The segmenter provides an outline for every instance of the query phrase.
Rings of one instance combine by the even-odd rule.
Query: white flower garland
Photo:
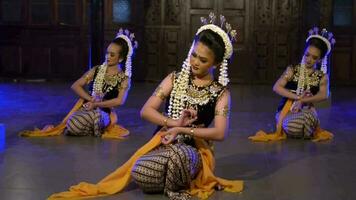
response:
[[[131,78],[132,72],[132,63],[131,58],[132,60],[133,49],[131,41],[126,35],[122,34],[121,34],[116,37],[117,38],[121,38],[125,40],[128,46],[128,51],[126,59],[125,68],[125,75],[129,77],[130,78]]]
[[[102,99],[104,95],[103,90],[102,92],[105,76],[107,68],[107,64],[105,63],[104,63],[98,67],[98,71],[94,80],[92,93],[92,97],[94,97]]]
[[[325,74],[327,74],[327,69],[328,71],[327,67],[328,63],[328,56],[324,56],[323,60],[322,58],[321,69],[320,70]]]
[[[116,35],[115,39],[118,38],[122,38],[127,43],[128,47],[128,51],[125,64],[125,75],[131,78],[132,74],[132,56],[134,51],[138,46],[138,42],[136,41],[134,41],[135,36],[134,33],[130,33],[130,31],[126,29],[124,31],[121,27]]]
[[[228,69],[227,66],[228,64],[226,59],[224,59],[220,67],[220,74],[218,80],[218,82],[224,86],[226,86],[229,82],[228,74],[227,69]]]
[[[178,75],[177,79],[175,79],[172,91],[171,90],[170,100],[168,108],[168,116],[173,119],[177,119],[180,117],[181,113],[184,108],[186,99],[187,99],[186,95],[186,91],[188,87],[190,74],[190,70],[191,66],[190,65],[189,58],[193,50],[194,46],[195,45],[192,45],[189,51],[188,56],[184,62],[182,66],[182,70],[181,71]]]

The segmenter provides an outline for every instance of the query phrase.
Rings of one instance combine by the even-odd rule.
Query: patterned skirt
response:
[[[78,136],[87,136],[91,135],[95,136],[100,137],[103,132],[103,131],[110,123],[110,117],[109,113],[107,113],[99,109],[88,111],[83,108],[72,114],[68,120],[66,124],[67,131],[66,132],[67,135]]]
[[[300,112],[296,113],[288,113],[284,119],[283,118],[282,126],[283,130],[287,135],[289,137],[294,138],[298,138],[309,139],[313,137],[315,131],[319,124],[319,120],[316,111],[313,109],[302,109]],[[279,112],[278,114],[277,112],[276,118],[278,119]]]
[[[196,176],[202,167],[202,163],[200,155],[197,149],[184,143],[177,143],[173,144],[160,146],[138,159],[131,173],[134,180],[143,191],[147,193],[164,193],[172,200],[183,200],[190,199],[190,195],[186,191],[189,187],[191,182]]]

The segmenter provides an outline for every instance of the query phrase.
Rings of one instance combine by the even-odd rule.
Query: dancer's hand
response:
[[[300,111],[302,108],[303,103],[299,100],[298,101],[294,101],[293,105],[292,103],[291,111],[292,113],[296,113]]]
[[[173,127],[162,133],[161,138],[161,142],[166,145],[172,143],[176,138],[179,132],[179,128],[177,127]]]
[[[85,110],[89,111],[94,109],[96,107],[94,102],[88,102],[86,103],[82,106],[86,109]]]
[[[182,112],[181,116],[180,117],[177,121],[177,122],[176,126],[179,127],[183,127],[190,126],[193,122],[197,120],[197,111],[192,109],[184,109]]]
[[[89,102],[95,102],[96,101],[96,97],[94,96],[92,96]]]
[[[310,97],[314,95],[308,90],[304,91],[304,93],[302,94],[302,98],[305,97]]]
[[[310,106],[314,105],[311,103],[307,103],[305,102],[308,98],[313,96],[313,95],[310,90],[305,90],[307,91],[304,91],[302,95],[300,100],[298,100],[300,103],[300,109],[301,109],[306,106],[312,107]]]

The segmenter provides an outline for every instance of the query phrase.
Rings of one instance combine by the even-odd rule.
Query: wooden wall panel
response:
[[[52,75],[54,78],[61,77],[65,77],[69,79],[75,79],[80,77],[79,73],[80,74],[78,58],[80,58],[77,47],[69,46],[62,46],[54,48],[52,58],[53,56],[53,64],[51,69]]]
[[[161,19],[161,8],[162,4],[161,0],[150,0],[145,2],[146,15],[145,16],[145,25],[160,25],[162,24]]]
[[[349,85],[356,85],[356,36],[355,32],[356,22],[356,0],[346,2],[340,1],[325,0],[320,2],[321,6],[322,13],[320,21],[323,26],[331,29],[333,33],[336,40],[336,43],[332,52],[330,61],[331,61],[330,77],[332,85],[338,84]],[[333,12],[339,17],[342,17],[343,19],[340,26],[340,21],[334,21]]]
[[[344,35],[342,36],[338,36],[337,39],[337,43],[338,47],[334,49],[332,57],[334,65],[331,66],[331,81],[334,82],[342,82],[346,83],[351,80],[354,79],[352,75],[353,75],[353,62],[355,62],[355,58],[353,56],[353,37],[347,36],[348,35]]]
[[[335,63],[339,63],[338,64],[337,66],[333,66],[331,73],[332,73],[332,77],[331,81],[345,80],[349,80],[353,77],[350,76],[353,75],[349,73],[352,69],[351,70],[352,62],[352,55],[349,53],[351,52],[350,49],[346,49],[338,49],[338,51],[335,51],[333,57]]]
[[[313,21],[333,30],[336,36],[337,43],[331,59],[331,71],[336,72],[331,74],[332,83],[356,83],[356,40],[353,32],[356,19],[355,8],[353,15],[353,25],[349,27],[333,27],[331,23],[334,1],[328,0],[315,2],[291,0],[149,0],[130,0],[131,15],[130,22],[120,23],[114,21],[113,0],[107,0],[104,7],[105,11],[104,37],[105,49],[121,26],[134,31],[139,44],[139,48],[135,56],[133,68],[133,80],[141,80],[158,81],[174,70],[179,70],[187,54],[196,31],[201,25],[200,16],[208,16],[209,12],[214,12],[218,15],[223,14],[237,31],[237,41],[234,45],[234,56],[229,65],[229,73],[231,81],[237,83],[273,83],[280,75],[286,66],[300,61],[305,39],[307,32],[311,25],[307,22]],[[88,67],[88,58],[89,54],[88,45],[89,38],[88,23],[90,0],[77,0],[70,6],[76,10],[74,24],[61,23],[58,0],[50,2],[50,13],[49,22],[44,24],[32,24],[30,1],[23,1],[21,20],[12,25],[0,22],[0,51],[0,76],[39,77],[71,79],[79,77]],[[320,11],[320,19],[312,20],[304,15],[306,11]],[[37,62],[44,66],[35,66]],[[17,57],[16,61],[10,62]],[[96,65],[101,63],[92,63]]]
[[[222,1],[223,6],[223,10],[245,10],[245,8],[246,2],[243,0],[226,0]]]
[[[172,70],[175,70],[175,66],[177,65],[178,59],[177,61],[178,47],[178,42],[177,42],[179,38],[179,30],[175,30],[169,29],[164,32],[165,46],[166,52],[165,56],[166,56],[164,59],[168,69],[168,72]]]
[[[247,33],[249,32],[249,28],[246,22],[249,18],[247,15],[248,11],[240,9],[244,9],[247,7],[244,7],[245,1],[241,0],[239,1],[235,1],[235,6],[230,7],[226,10],[221,11],[220,13],[224,13],[226,19],[237,32],[237,40],[234,44],[234,54],[232,59],[229,65],[229,77],[232,82],[245,82],[249,76],[249,70],[251,67],[251,60],[252,53],[250,48],[249,50],[249,37],[247,37]],[[233,7],[239,8],[233,11]]]
[[[352,65],[350,65],[350,70],[349,72],[351,77],[350,78],[349,84],[353,84],[356,85],[356,36],[353,36],[353,40],[352,44],[353,44],[351,52],[352,52],[351,56],[352,60]],[[337,65],[338,63],[333,61],[332,63],[331,61],[332,64]]]
[[[56,78],[67,80],[72,80],[77,78],[86,70],[88,63],[88,30],[84,22],[87,18],[88,0],[76,0],[67,4],[60,4],[64,2],[56,0],[49,3],[40,4],[29,1],[23,1],[23,20],[13,24],[4,21],[0,21],[0,34],[5,37],[0,38],[1,59],[0,66],[0,76],[14,78],[41,78],[49,79]],[[60,11],[69,8],[75,19],[69,19],[65,17],[66,13]],[[40,14],[42,7],[50,16]],[[8,64],[11,58],[11,64]],[[5,52],[12,52],[11,54]]]
[[[50,56],[51,54],[51,50],[49,47],[35,46],[25,46],[22,48],[23,62],[22,68],[23,74],[24,76],[28,78],[45,78],[49,77],[50,73],[51,60]]]
[[[183,61],[183,46],[185,41],[184,32],[184,2],[177,0],[168,1],[164,0],[155,0],[151,1],[148,1],[146,9],[146,18],[145,16],[146,23],[144,26],[145,33],[144,34],[144,47],[146,54],[144,57],[145,61],[145,66],[147,74],[144,80],[160,80],[166,76],[171,72],[178,69]]]
[[[263,1],[254,1],[253,12],[254,10],[254,19],[252,31],[254,34],[254,41],[252,41],[253,46],[256,50],[255,71],[256,77],[254,82],[263,83],[268,83],[273,82],[278,78],[288,65],[299,61],[301,54],[300,48],[301,50],[300,38],[305,36],[300,34],[302,26],[301,22],[302,16],[302,2],[290,0],[267,0]]]
[[[144,44],[146,48],[145,65],[146,70],[147,68],[145,80],[158,80],[160,77],[159,66],[160,68],[160,63],[161,39],[160,41],[161,35],[161,30],[157,28],[145,28],[145,44]]]
[[[213,0],[191,0],[191,4],[190,8],[193,9],[214,9],[215,3],[215,1]]]
[[[0,49],[0,63],[2,67],[0,68],[2,74],[6,74],[10,75],[21,74],[22,70],[22,52],[20,47],[18,46],[11,45],[7,46],[1,46]]]
[[[168,0],[170,1],[165,1],[164,18],[164,24],[167,25],[175,25],[177,26],[181,25],[182,21],[181,14],[182,7],[181,0]]]

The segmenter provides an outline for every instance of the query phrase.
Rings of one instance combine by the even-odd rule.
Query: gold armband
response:
[[[86,82],[86,84],[89,84],[91,80],[89,74],[90,73],[87,73],[84,78]]]
[[[158,86],[160,87],[157,87],[157,88],[153,94],[153,96],[159,97],[160,99],[165,100],[166,97],[163,91],[162,87]]]
[[[225,117],[229,116],[229,109],[227,105],[222,109],[220,110],[215,110],[215,116],[219,116],[217,115],[221,116],[224,116]]]

